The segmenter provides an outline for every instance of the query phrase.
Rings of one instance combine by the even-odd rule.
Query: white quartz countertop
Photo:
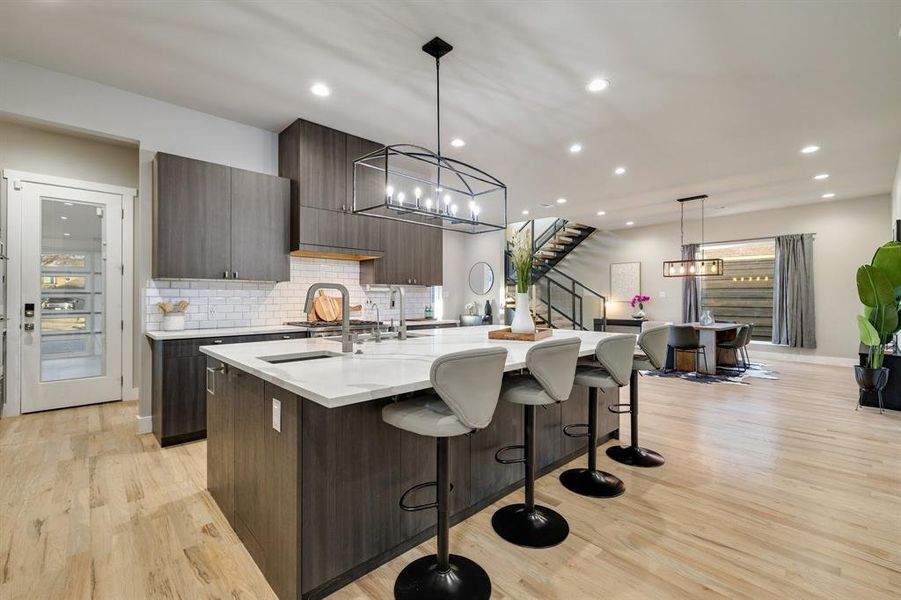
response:
[[[223,328],[189,329],[177,331],[146,331],[145,335],[154,340],[170,340],[204,338],[225,337],[247,335],[259,335],[279,333],[307,331],[311,328],[283,325]]]
[[[302,332],[315,330],[316,328],[286,325],[222,328],[188,329],[177,331],[170,331],[154,330],[145,332],[146,336],[154,340],[170,340],[207,338],[280,333]],[[457,320],[449,319],[408,319],[407,323],[408,329],[420,329],[439,326],[459,324]],[[388,326],[391,320],[382,320],[382,326]],[[334,324],[335,329],[340,329],[341,325],[340,321]]]
[[[377,344],[371,341],[355,346],[363,352],[305,361],[274,364],[260,358],[316,351],[341,352],[340,342],[320,338],[210,346],[201,346],[200,351],[229,365],[329,408],[333,408],[430,388],[429,372],[432,362],[441,355],[469,349],[501,346],[508,349],[505,371],[525,368],[525,355],[532,342],[488,340],[488,331],[502,326],[479,326],[473,327],[450,328],[418,333],[404,341],[387,340]],[[564,330],[554,330],[554,337],[579,337],[582,341],[580,356],[592,356],[598,341],[605,337],[625,334]]]

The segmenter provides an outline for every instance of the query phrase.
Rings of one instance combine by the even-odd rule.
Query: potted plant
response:
[[[883,367],[884,348],[901,329],[901,242],[890,242],[880,247],[876,252],[870,264],[861,266],[857,272],[857,285],[859,298],[864,307],[864,314],[858,315],[857,320],[861,343],[867,347],[867,357],[864,365],[855,366],[855,376],[861,392],[875,392],[880,395],[888,380],[889,370]]]
[[[514,234],[512,250],[512,261],[515,273],[516,287],[515,311],[510,330],[514,333],[531,333],[535,331],[535,325],[531,315],[529,296],[529,287],[531,283],[532,255],[531,241],[527,231],[520,231]]]
[[[644,303],[650,301],[651,297],[641,294],[637,294],[630,300],[630,305],[633,309],[632,317],[635,319],[644,319],[646,315],[644,311]],[[636,306],[638,307],[636,311]]]

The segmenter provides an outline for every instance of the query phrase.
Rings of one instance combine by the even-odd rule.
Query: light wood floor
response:
[[[498,506],[521,499],[520,491],[452,529],[451,549],[481,563],[492,577],[495,598],[749,598],[825,598],[846,599],[897,598],[901,587],[901,416],[854,410],[855,386],[849,369],[779,363],[780,381],[752,380],[751,385],[704,385],[673,379],[642,378],[642,442],[666,455],[667,464],[660,469],[640,470],[619,466],[602,456],[601,465],[625,479],[627,494],[614,500],[589,500],[570,494],[550,474],[538,481],[539,499],[564,514],[573,530],[567,542],[550,550],[525,550],[506,544],[492,533],[489,517]],[[117,403],[0,420],[0,599],[273,598],[272,592],[205,490],[205,442],[160,450],[152,437],[134,435],[135,403]],[[430,541],[335,594],[335,598],[390,598],[395,576],[406,563],[434,548]]]

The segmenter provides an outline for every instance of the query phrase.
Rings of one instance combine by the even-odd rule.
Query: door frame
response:
[[[124,272],[121,281],[122,315],[123,322],[121,367],[122,379],[122,400],[134,399],[133,344],[134,318],[134,218],[137,190],[133,188],[14,170],[4,169],[2,173],[2,182],[6,189],[7,254],[9,258],[7,266],[7,345],[5,389],[6,402],[3,407],[2,417],[21,415],[22,337],[22,268],[22,250],[23,236],[22,225],[24,197],[23,187],[29,183],[54,186],[106,193],[121,196],[122,206],[122,238],[121,243]]]

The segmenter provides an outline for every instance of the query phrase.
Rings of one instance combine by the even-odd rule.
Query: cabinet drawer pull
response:
[[[289,340],[287,339],[292,339],[292,336],[288,335],[284,335],[283,334],[282,339]]]
[[[212,395],[215,395],[215,373],[227,373],[226,365],[223,364],[218,367],[213,368],[209,367],[206,368],[206,391]]]
[[[232,274],[232,278],[234,279],[238,279],[238,273],[237,271],[233,271]]]
[[[213,340],[213,344],[219,344],[223,343],[223,340],[221,339],[215,339],[217,340]]]
[[[223,272],[223,278],[227,279],[229,278],[229,274],[228,271],[224,271],[226,272]]]

